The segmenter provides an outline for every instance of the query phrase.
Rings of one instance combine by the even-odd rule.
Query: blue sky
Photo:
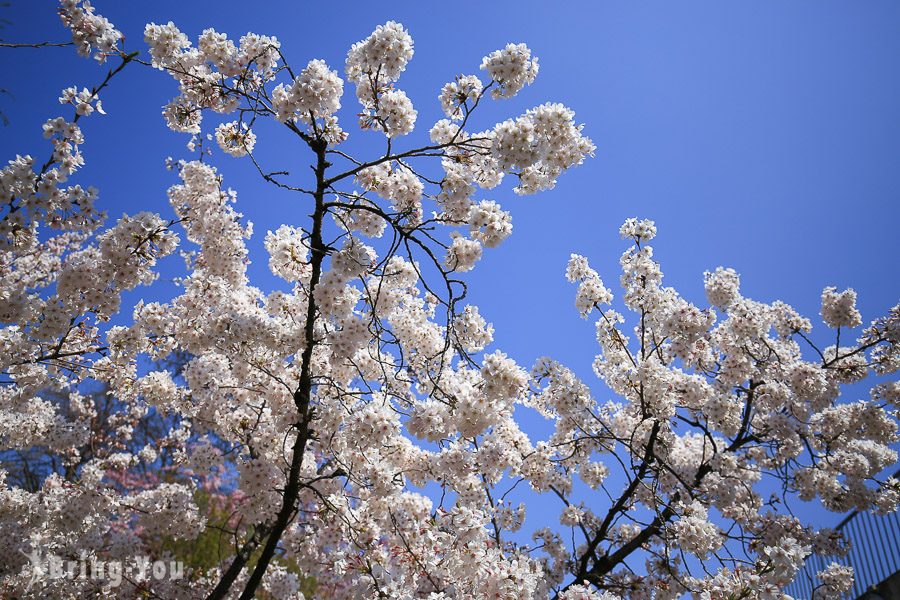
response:
[[[571,106],[597,146],[597,157],[562,177],[555,191],[519,198],[506,186],[487,195],[512,212],[515,231],[500,248],[488,251],[471,278],[471,299],[496,326],[495,344],[527,367],[542,354],[560,359],[588,381],[601,401],[609,396],[589,370],[596,351],[592,324],[581,320],[574,308],[574,289],[562,276],[570,252],[586,254],[615,293],[619,256],[625,248],[616,231],[626,217],[654,218],[661,232],[654,243],[666,280],[691,300],[703,304],[702,272],[723,264],[741,272],[743,293],[760,301],[785,300],[821,326],[817,338],[827,344],[817,311],[823,286],[855,287],[865,321],[883,314],[900,299],[897,263],[900,171],[900,3],[884,0],[858,1],[646,2],[340,2],[123,2],[96,0],[97,9],[125,32],[127,47],[144,51],[143,23],[173,21],[193,39],[207,26],[237,37],[248,31],[277,36],[294,67],[319,57],[341,71],[347,48],[389,18],[403,22],[415,40],[415,56],[399,83],[419,110],[418,130],[401,143],[405,148],[425,141],[427,129],[441,114],[436,98],[442,84],[459,74],[477,73],[482,56],[510,42],[526,42],[541,61],[538,81],[512,100],[490,104],[484,126],[551,99]],[[134,65],[116,79],[102,98],[109,115],[85,120],[87,166],[76,181],[100,187],[100,205],[113,217],[140,210],[169,211],[164,191],[176,178],[162,166],[165,156],[186,157],[185,136],[167,131],[159,110],[176,92],[174,82],[162,73]],[[0,130],[3,161],[25,153],[43,157],[48,151],[39,126],[47,119],[64,113],[56,100],[62,87],[94,85],[106,71],[68,49],[0,50],[3,83],[12,95],[0,96],[0,108],[11,122]],[[261,288],[276,286],[261,252],[264,233],[283,222],[301,223],[308,210],[298,200],[261,186],[250,163],[219,155],[213,160],[239,194],[239,210],[255,224],[251,271]],[[0,13],[9,23],[0,32],[4,41],[67,41],[50,0],[13,0]],[[310,158],[281,133],[258,142],[259,154],[276,170],[285,166],[300,174]],[[348,85],[341,117],[351,135],[350,148],[366,149],[369,138],[354,131],[355,100]]]

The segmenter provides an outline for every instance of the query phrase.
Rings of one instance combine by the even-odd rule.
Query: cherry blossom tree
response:
[[[461,75],[439,90],[443,118],[415,143],[416,109],[399,85],[414,43],[402,24],[389,21],[350,48],[342,73],[317,58],[293,67],[276,37],[248,34],[235,41],[209,28],[194,43],[172,23],[146,25],[143,48],[126,50],[122,34],[86,1],[61,0],[59,12],[78,53],[112,65],[93,87],[66,87],[58,98],[68,114],[45,122],[48,158],[16,157],[1,170],[0,367],[0,481],[0,591],[15,597],[304,598],[559,598],[780,598],[810,552],[838,557],[847,547],[840,534],[802,522],[788,510],[788,499],[819,500],[830,510],[896,511],[900,485],[880,474],[896,462],[898,382],[885,378],[900,368],[900,305],[863,328],[854,290],[823,290],[821,317],[834,332],[834,345],[819,349],[808,335],[813,323],[782,302],[764,304],[741,296],[738,273],[724,267],[704,275],[709,306],[698,307],[664,285],[650,242],[657,233],[653,222],[631,219],[622,226],[621,299],[631,318],[612,308],[613,295],[584,257],[573,255],[566,270],[581,317],[595,317],[599,352],[593,368],[608,389],[601,400],[570,369],[547,357],[528,371],[492,344],[493,328],[466,299],[466,272],[512,233],[512,216],[494,199],[508,183],[521,196],[544,191],[595,151],[568,107],[548,102],[477,132],[470,123],[481,105],[516,96],[536,79],[539,63],[525,44],[511,44],[484,57],[477,74]],[[170,162],[179,179],[168,191],[170,214],[137,213],[106,225],[94,189],[72,182],[82,165],[83,121],[105,111],[99,96],[124,68],[166,73],[177,93],[162,111],[168,128],[189,135],[198,158]],[[310,216],[265,233],[269,267],[290,291],[262,290],[248,278],[246,240],[254,233],[238,211],[238,195],[204,157],[218,151],[252,164],[262,181],[296,197]],[[219,551],[213,564],[193,564],[180,579],[128,578],[118,586],[89,578],[37,577],[26,555],[39,551],[72,558],[115,560],[141,553],[161,558],[213,535]],[[264,121],[278,122],[311,166],[309,173],[274,172],[253,152]],[[186,262],[178,293],[166,301],[123,305],[122,293],[155,284],[162,260],[180,250]],[[358,157],[342,149],[351,128],[337,119],[346,84],[355,91],[360,129],[382,137],[381,151]],[[817,596],[830,598],[850,588],[853,572],[835,563],[821,572]],[[526,488],[559,500],[556,515],[531,515],[513,500]],[[545,440],[527,434],[516,416],[519,409],[536,410],[555,427]],[[840,392],[872,376],[870,399],[847,401]]]

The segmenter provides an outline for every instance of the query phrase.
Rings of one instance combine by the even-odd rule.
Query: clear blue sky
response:
[[[604,401],[608,394],[589,371],[596,350],[592,325],[579,319],[573,304],[574,288],[562,278],[567,256],[574,251],[588,255],[614,292],[623,245],[617,226],[629,216],[655,219],[661,232],[654,244],[668,283],[692,300],[703,304],[702,272],[722,264],[740,271],[744,293],[763,302],[782,298],[818,323],[819,296],[824,285],[856,288],[865,320],[882,315],[900,299],[897,264],[900,185],[900,3],[886,0],[837,1],[669,2],[417,2],[191,2],[164,0],[143,3],[96,0],[97,9],[126,33],[128,48],[144,50],[143,23],[173,21],[194,40],[205,26],[237,37],[248,31],[278,36],[294,67],[317,57],[342,70],[346,49],[388,18],[403,22],[415,40],[415,56],[400,82],[419,110],[419,128],[403,145],[424,141],[429,126],[440,116],[436,97],[441,85],[458,73],[476,73],[482,56],[510,42],[526,42],[540,59],[541,75],[517,99],[492,105],[494,121],[550,99],[570,105],[598,147],[596,158],[564,176],[555,190],[532,197],[515,197],[507,186],[488,195],[513,213],[515,232],[499,249],[489,251],[471,278],[471,297],[496,326],[496,344],[527,367],[541,354],[558,358],[578,372]],[[185,137],[166,130],[159,109],[176,91],[166,75],[137,66],[122,75],[102,97],[108,116],[88,119],[85,124],[87,166],[76,181],[101,187],[100,205],[114,217],[139,210],[169,211],[164,193],[175,177],[163,168],[164,156],[185,157]],[[63,113],[55,99],[67,85],[89,86],[103,78],[97,66],[66,49],[0,50],[3,84],[13,95],[0,97],[0,108],[11,122],[0,130],[3,160],[25,153],[43,157],[48,151],[39,126],[46,119]],[[259,286],[273,286],[261,252],[264,233],[285,221],[301,222],[307,207],[260,186],[250,164],[219,155],[215,160],[239,195],[239,208],[256,226],[251,257]],[[14,0],[0,15],[10,22],[0,33],[6,41],[66,41],[50,0]],[[287,166],[299,172],[308,159],[299,148],[261,139],[258,148],[274,169]],[[352,135],[355,100],[348,86],[341,118]]]

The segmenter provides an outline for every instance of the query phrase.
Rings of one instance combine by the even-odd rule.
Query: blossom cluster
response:
[[[283,122],[300,120],[312,126],[320,118],[323,129],[331,143],[339,143],[345,137],[333,115],[341,108],[340,100],[343,93],[343,80],[321,60],[312,60],[300,73],[288,87],[280,83],[272,92],[272,104],[277,114],[277,118]]]
[[[108,19],[94,12],[94,8],[88,0],[61,0],[59,10],[63,24],[71,30],[73,42],[79,55],[87,57],[95,51],[95,57],[100,63],[104,62],[107,56],[118,52],[118,45],[123,36]]]

